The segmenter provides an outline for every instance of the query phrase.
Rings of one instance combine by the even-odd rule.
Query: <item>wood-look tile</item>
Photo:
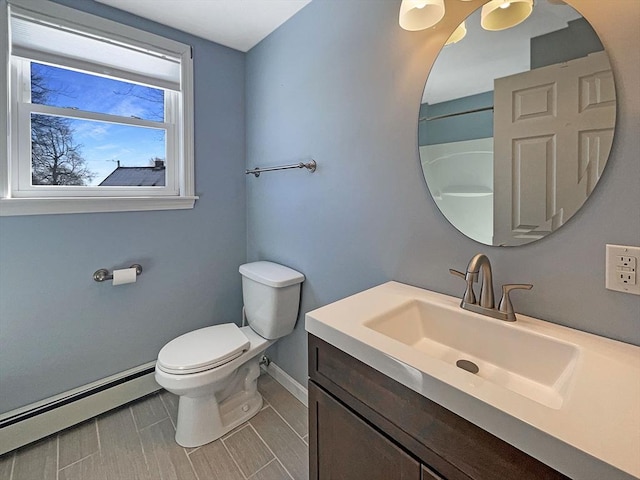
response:
[[[133,417],[129,408],[125,407],[99,417],[97,422],[101,451],[101,466],[104,471],[106,478],[116,480],[154,480],[148,469],[139,436],[134,423]]]
[[[159,394],[160,397],[175,427],[177,424],[178,409],[179,397],[165,390],[161,390]]]
[[[243,480],[248,477],[254,480],[301,480],[308,478],[307,447],[298,437],[302,426],[288,410],[295,409],[299,420],[299,410],[294,401],[303,409],[306,419],[306,408],[270,377],[260,380],[260,387],[265,399],[263,410],[249,423],[239,426],[220,440],[195,449],[184,449],[175,443],[175,424],[177,420],[178,397],[166,391],[108,413],[32,445],[0,457],[0,480],[130,480]],[[297,435],[287,423],[300,429]],[[275,410],[287,419],[285,423]]]
[[[13,470],[12,480],[56,480],[57,476],[57,436],[52,436],[31,445],[19,449],[16,453]]]
[[[221,440],[217,440],[199,448],[197,451],[189,454],[194,470],[200,480],[244,480],[245,478],[223,444]]]
[[[98,440],[95,418],[68,429],[60,433],[58,438],[59,444],[59,449],[58,468],[61,469],[99,451]]]
[[[309,478],[308,465],[308,447],[292,429],[274,412],[272,408],[268,408],[261,411],[254,417],[250,420],[250,424],[254,427],[256,431],[295,480],[305,480]]]
[[[87,457],[60,470],[58,476],[58,480],[110,480],[106,476],[100,455],[97,453]]]
[[[184,449],[175,442],[175,430],[169,418],[167,418],[142,430],[139,432],[150,472],[152,472],[153,479],[172,480],[197,480],[187,454]]]
[[[285,420],[296,432],[301,438],[308,434],[308,411],[306,407],[288,391],[268,374],[262,374],[258,380],[258,386],[259,390],[263,396],[269,403]]]
[[[223,441],[230,437],[240,430],[241,430],[247,427],[247,422],[246,422],[237,426],[233,429],[221,437]]]
[[[267,447],[250,426],[246,426],[223,440],[223,442],[242,471],[244,475],[248,477],[252,475],[271,461],[274,457]]]
[[[278,461],[277,459],[276,459],[255,474],[256,475],[251,476],[249,480],[291,480],[291,477]]]
[[[101,456],[99,468],[102,473],[107,480],[158,480],[159,477],[151,473],[148,469],[145,463],[144,454],[135,452],[131,454],[123,453],[119,455],[115,455]]]
[[[138,401],[130,405],[138,431],[144,429],[144,428],[168,418],[168,413],[159,395],[157,394],[153,394]]]
[[[13,466],[13,462],[15,457],[15,452],[10,452],[0,456],[0,480],[10,480],[12,470]]]

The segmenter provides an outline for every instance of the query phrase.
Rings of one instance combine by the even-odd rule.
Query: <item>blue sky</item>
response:
[[[50,66],[32,63],[33,72],[42,75],[45,84],[53,93],[49,95],[45,103],[50,106],[75,108],[83,110],[129,117],[134,116],[143,119],[161,121],[163,114],[163,91],[129,83]],[[162,130],[84,120],[74,119],[71,121],[74,132],[73,136],[74,142],[82,145],[82,155],[87,162],[87,166],[97,175],[90,184],[97,185],[116,168],[119,159],[121,166],[149,166],[151,157],[165,158],[165,136]]]

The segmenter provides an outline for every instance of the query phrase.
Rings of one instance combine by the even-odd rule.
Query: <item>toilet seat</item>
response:
[[[244,333],[233,322],[199,329],[180,336],[166,344],[159,353],[157,363],[158,368],[166,373],[184,375],[212,369],[223,365],[235,359],[249,349],[250,342]]]

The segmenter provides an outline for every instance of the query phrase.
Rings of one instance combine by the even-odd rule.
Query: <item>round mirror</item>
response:
[[[465,19],[466,36],[443,47],[427,79],[420,110],[418,138],[422,169],[431,195],[445,217],[462,233],[483,244],[505,246],[520,245],[540,239],[559,228],[578,211],[593,190],[605,167],[613,140],[616,112],[615,86],[609,59],[595,31],[578,12],[560,0],[536,0],[531,15],[519,25],[499,31],[488,31],[481,28],[481,8]]]

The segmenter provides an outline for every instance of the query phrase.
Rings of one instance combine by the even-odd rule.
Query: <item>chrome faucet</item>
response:
[[[502,286],[502,298],[497,309],[495,307],[495,300],[493,286],[491,263],[485,254],[476,254],[470,261],[467,267],[466,274],[452,269],[448,270],[453,274],[462,278],[466,281],[466,287],[461,304],[461,308],[502,320],[514,322],[516,319],[515,313],[509,295],[510,291],[514,289],[530,289],[534,286],[530,284],[507,284]],[[476,299],[473,287],[474,283],[478,282],[479,274],[481,283],[480,288],[480,298],[479,303]]]

